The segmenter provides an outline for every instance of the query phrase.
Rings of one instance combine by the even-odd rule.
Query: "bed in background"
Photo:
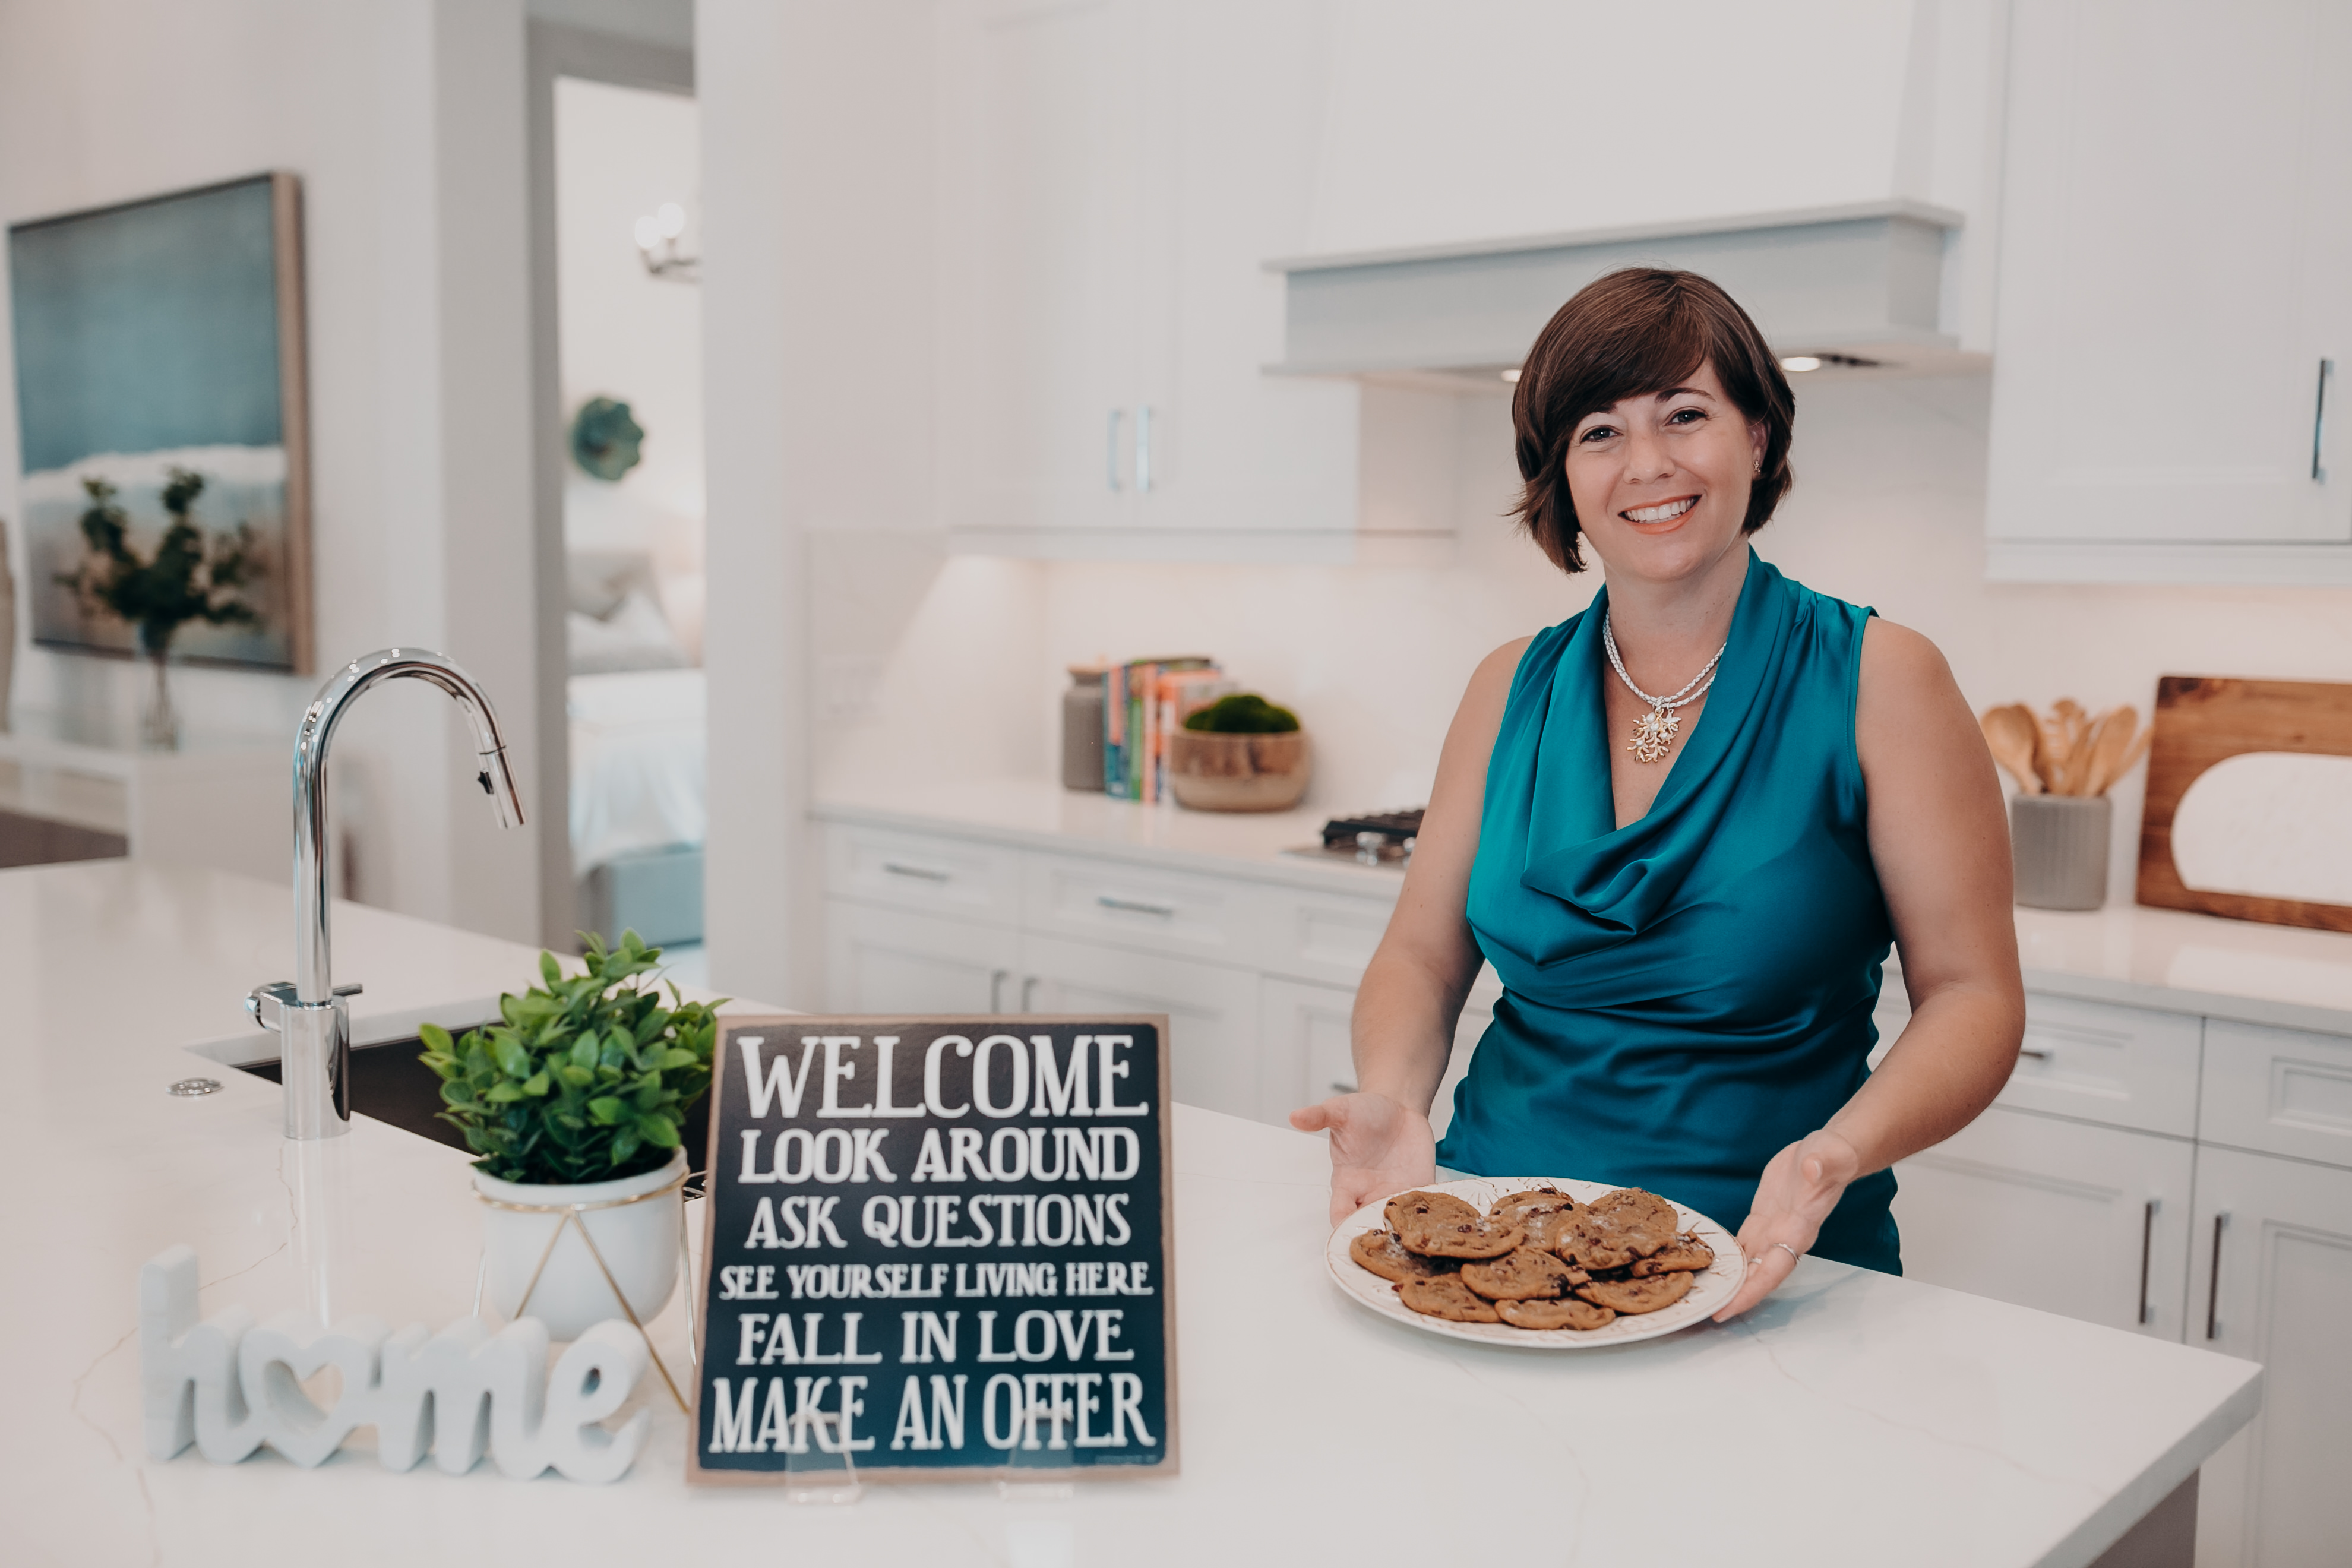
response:
[[[570,831],[580,928],[614,939],[628,929],[657,946],[698,943],[702,938],[703,844],[707,827],[706,778],[707,710],[705,676],[674,630],[647,558],[629,552],[583,552],[570,556],[572,613],[569,617]]]

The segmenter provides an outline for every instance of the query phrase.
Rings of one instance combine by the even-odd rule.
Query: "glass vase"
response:
[[[140,719],[140,744],[145,750],[176,751],[180,742],[180,718],[175,708],[168,679],[168,647],[150,648],[142,645],[141,654],[152,668],[152,680],[142,702]]]

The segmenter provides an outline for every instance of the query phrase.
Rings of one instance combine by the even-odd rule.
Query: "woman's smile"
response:
[[[1647,531],[1664,531],[1673,525],[1677,523],[1696,507],[1700,498],[1695,493],[1647,507],[1622,510],[1619,515],[1630,523],[1644,527]]]

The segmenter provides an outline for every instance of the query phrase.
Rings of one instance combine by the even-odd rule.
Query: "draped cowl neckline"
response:
[[[1777,672],[1788,650],[1796,593],[1780,573],[1751,550],[1721,663],[1703,710],[1646,815],[1621,827],[1616,826],[1603,682],[1616,679],[1602,647],[1601,630],[1609,600],[1605,584],[1580,617],[1549,676],[1549,689],[1528,810],[1522,887],[1560,900],[1612,930],[1637,934],[1673,908],[1676,893],[1733,804],[1741,774],[1769,721]]]

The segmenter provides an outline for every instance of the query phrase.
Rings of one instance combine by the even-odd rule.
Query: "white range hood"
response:
[[[1269,372],[1495,389],[1500,373],[1517,367],[1545,322],[1579,289],[1610,271],[1633,265],[1696,270],[1719,283],[1752,314],[1779,354],[1821,357],[1824,374],[1914,373],[1983,367],[1988,356],[1961,353],[1954,337],[1938,330],[1948,237],[1962,226],[1959,213],[1898,199],[1636,229],[1597,230],[1405,250],[1291,258],[1265,263],[1287,279],[1285,355]]]

